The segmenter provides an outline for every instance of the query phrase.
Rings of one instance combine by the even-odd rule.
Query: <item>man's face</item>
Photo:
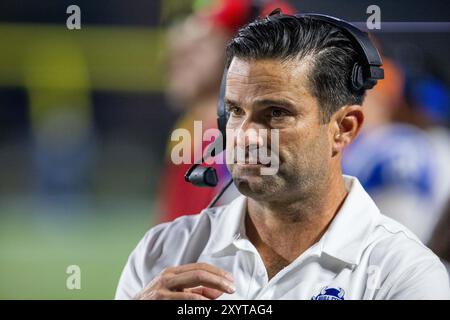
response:
[[[229,163],[228,168],[240,192],[256,200],[273,201],[287,201],[306,197],[327,178],[332,154],[330,144],[329,124],[321,124],[318,100],[309,93],[307,78],[310,67],[308,60],[296,61],[283,61],[273,59],[261,60],[245,60],[234,58],[228,70],[226,93],[225,99],[230,116],[226,129],[241,130],[255,129],[254,130],[266,129],[268,139],[254,139],[248,138],[238,143],[244,143],[247,148],[256,145],[261,146],[261,141],[265,141],[268,149],[274,151],[270,137],[271,130],[277,129],[279,133],[279,171],[273,175],[261,175],[261,164],[249,164]],[[231,149],[237,145],[239,138],[227,139],[227,150]]]

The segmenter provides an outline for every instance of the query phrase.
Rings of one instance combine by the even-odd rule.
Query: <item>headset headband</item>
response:
[[[366,64],[367,79],[376,81],[384,78],[384,73],[380,66],[382,65],[382,61],[378,51],[371,41],[367,33],[361,30],[352,24],[348,22],[338,18],[322,14],[314,14],[310,13],[308,14],[295,14],[295,18],[300,18],[307,17],[326,22],[338,28],[348,36],[354,45],[355,44],[359,50],[360,56],[364,58],[362,62]],[[371,88],[377,83],[375,82],[370,88],[366,87],[364,88],[369,89]]]

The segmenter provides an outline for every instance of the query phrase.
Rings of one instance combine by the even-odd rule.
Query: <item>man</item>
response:
[[[365,92],[352,90],[349,83],[350,74],[357,55],[352,43],[341,30],[324,21],[278,14],[255,22],[243,28],[227,47],[228,67],[225,99],[230,115],[226,128],[243,130],[276,129],[279,133],[279,170],[273,175],[260,175],[262,165],[230,163],[228,167],[237,188],[243,194],[227,206],[205,210],[198,215],[180,218],[171,223],[159,225],[149,231],[131,255],[121,277],[116,295],[117,299],[328,299],[446,299],[450,297],[447,273],[440,260],[403,226],[382,215],[356,178],[341,175],[342,150],[356,138],[365,117],[361,108]],[[242,142],[248,150],[261,147],[264,142],[270,147],[271,142],[250,135],[245,140],[227,139],[227,150]]]

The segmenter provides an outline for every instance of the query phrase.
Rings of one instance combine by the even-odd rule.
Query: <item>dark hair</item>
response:
[[[308,78],[310,86],[311,94],[317,98],[321,107],[321,117],[323,122],[328,122],[332,114],[344,105],[352,104],[361,105],[364,99],[365,89],[355,92],[351,86],[351,74],[354,63],[358,60],[358,54],[355,50],[351,41],[340,29],[326,22],[308,17],[296,17],[289,15],[277,14],[253,22],[243,27],[227,46],[227,68],[231,64],[232,58],[237,57],[243,59],[264,59],[269,58],[285,60],[296,59],[300,60],[308,56],[312,57],[312,64]]]

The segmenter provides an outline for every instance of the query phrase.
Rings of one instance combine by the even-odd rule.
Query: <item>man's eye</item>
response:
[[[243,115],[243,110],[241,108],[237,107],[230,107],[229,109],[229,113],[235,116],[238,116]]]
[[[285,110],[278,108],[271,108],[270,111],[270,117],[275,118],[279,118],[287,115],[287,112]]]

